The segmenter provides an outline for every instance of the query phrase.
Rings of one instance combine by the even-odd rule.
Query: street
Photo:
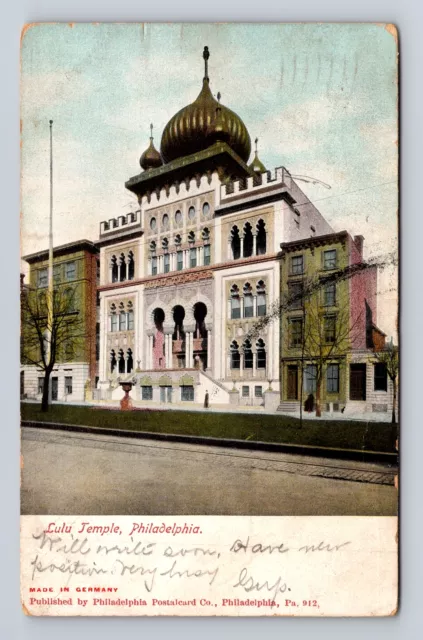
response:
[[[243,450],[147,440],[28,428],[22,428],[21,514],[137,515],[397,515],[397,492],[393,485],[394,471],[380,465],[268,452]]]

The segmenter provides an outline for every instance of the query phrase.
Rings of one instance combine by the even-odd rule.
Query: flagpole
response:
[[[49,120],[50,132],[50,201],[49,224],[49,249],[48,272],[48,297],[47,295],[48,309],[47,328],[48,332],[47,355],[47,364],[49,364],[51,360],[51,347],[53,318],[53,144],[52,129],[53,121]],[[49,403],[51,400],[51,380],[49,380]]]

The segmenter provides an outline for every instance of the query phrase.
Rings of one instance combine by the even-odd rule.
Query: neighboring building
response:
[[[51,386],[52,400],[84,401],[97,383],[99,322],[97,316],[97,282],[99,270],[98,249],[95,244],[87,240],[79,241],[56,247],[53,253],[53,280],[54,292],[64,300],[68,297],[72,302],[67,310],[71,316],[78,315],[81,319],[78,331],[82,338],[74,341],[71,336],[68,344],[62,345],[51,378]],[[48,250],[28,255],[23,258],[29,265],[28,285],[24,285],[21,278],[21,295],[29,295],[28,292],[38,292],[40,303],[40,310],[44,308],[48,284]],[[40,399],[42,395],[44,372],[34,364],[21,364],[21,395],[27,398]],[[21,360],[25,363],[25,341],[21,345]],[[24,314],[21,319],[23,327],[21,334],[25,335],[25,319]],[[32,360],[37,360],[38,355],[29,354]]]
[[[207,390],[212,404],[263,405],[275,409],[279,403],[279,317],[263,326],[253,339],[248,339],[249,333],[279,298],[280,286],[279,243],[332,233],[332,229],[284,167],[268,172],[256,154],[250,162],[250,136],[241,118],[214,98],[210,90],[208,72],[208,49],[204,48],[205,74],[201,91],[194,102],[178,112],[164,128],[159,154],[152,140],[140,160],[143,171],[127,181],[126,187],[138,197],[139,209],[132,213],[100,223],[100,380],[96,394],[97,399],[117,399],[121,397],[120,381],[131,378],[135,383],[133,399],[140,402],[203,402]]]
[[[363,262],[363,236],[352,237],[345,231],[281,244],[281,299],[284,305],[281,327],[281,411],[297,411],[311,394],[315,403],[319,385],[322,411],[365,412],[392,411],[392,385],[384,366],[375,360],[374,350],[383,350],[386,336],[377,326],[377,267]]]

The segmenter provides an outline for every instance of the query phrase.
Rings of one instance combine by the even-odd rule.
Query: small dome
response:
[[[201,151],[209,147],[215,141],[220,140],[216,135],[224,136],[227,143],[240,157],[243,161],[247,162],[251,151],[251,141],[247,128],[239,116],[228,108],[220,104],[213,96],[210,89],[207,66],[209,55],[208,48],[205,47],[203,55],[205,62],[205,73],[202,90],[195,101],[182,109],[172,117],[164,129],[161,141],[161,155],[165,163]],[[218,109],[220,113],[216,113]]]
[[[256,148],[255,151],[255,155],[253,160],[250,164],[248,168],[259,174],[264,173],[267,171],[265,167],[258,157],[258,153],[257,148],[258,138],[256,138],[255,141]]]
[[[145,150],[141,156],[140,160],[140,164],[142,169],[147,170],[155,168],[162,166],[163,162],[160,155],[159,151],[155,147],[153,141],[153,134],[152,136],[153,129],[153,125],[150,125],[151,134],[149,147]]]

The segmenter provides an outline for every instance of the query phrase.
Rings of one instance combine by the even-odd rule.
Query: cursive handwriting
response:
[[[258,591],[259,592],[264,589],[272,593],[271,600],[276,601],[277,594],[283,593],[287,590],[291,590],[287,586],[287,584],[283,581],[282,577],[278,577],[275,581],[269,579],[261,582],[257,580],[251,575],[249,575],[247,567],[243,567],[240,572],[237,583],[232,586],[235,588],[241,588],[246,592]]]

